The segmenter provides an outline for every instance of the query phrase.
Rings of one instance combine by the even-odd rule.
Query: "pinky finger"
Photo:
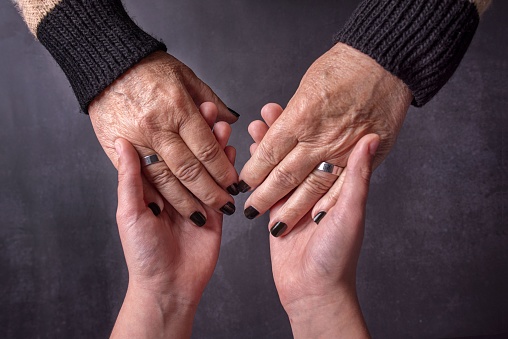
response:
[[[339,177],[334,184],[329,190],[315,205],[312,211],[312,217],[315,223],[318,224],[325,217],[327,213],[337,202],[346,176],[347,168],[344,168]]]

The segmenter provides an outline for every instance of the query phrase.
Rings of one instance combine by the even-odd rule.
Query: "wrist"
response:
[[[470,1],[446,0],[414,0],[402,2],[387,0],[363,0],[341,31],[334,38],[334,42],[342,42],[370,56],[387,70],[405,82],[412,92],[414,97],[413,105],[422,106],[432,98],[448,80],[457,68],[467,49],[473,37],[479,22],[479,14],[474,4]]]
[[[162,337],[167,338],[190,338],[191,334],[193,321],[197,308],[197,304],[175,295],[168,293],[161,293],[129,285],[126,296],[111,336],[121,338],[127,337],[144,338]]]
[[[294,338],[330,338],[334,337],[355,338],[370,338],[368,330],[364,320],[356,294],[355,290],[350,290],[332,295],[308,297],[294,302],[284,307],[288,315],[293,333]]]

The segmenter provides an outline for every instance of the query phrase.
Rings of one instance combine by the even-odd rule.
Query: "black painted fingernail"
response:
[[[231,215],[235,212],[236,208],[235,205],[230,202],[229,202],[226,204],[221,208],[220,209],[221,212],[227,215]]]
[[[237,117],[241,117],[240,116],[237,112],[232,109],[228,107],[227,107],[230,112],[236,117],[239,118]]]
[[[322,211],[318,213],[313,219],[313,220],[316,224],[320,224],[318,223],[325,217],[326,213],[325,211]]]
[[[227,187],[227,191],[232,195],[235,196],[239,194],[238,185],[235,183]]]
[[[277,222],[270,230],[270,232],[274,237],[278,237],[283,234],[286,229],[287,229],[287,225],[285,223],[281,222]]]
[[[246,218],[250,219],[254,219],[255,217],[259,215],[259,211],[257,211],[254,207],[250,206],[244,210],[244,214]]]
[[[242,180],[238,183],[237,187],[238,189],[241,193],[244,193],[250,190],[252,188],[249,185]]]
[[[155,216],[157,216],[161,213],[161,209],[160,208],[155,202],[152,202],[148,204],[148,206],[152,211]]]
[[[200,227],[204,226],[206,222],[206,218],[205,217],[202,213],[197,211],[198,212],[194,212],[190,217],[191,221]]]

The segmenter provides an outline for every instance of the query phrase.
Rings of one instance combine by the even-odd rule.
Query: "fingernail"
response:
[[[148,204],[148,206],[152,211],[155,216],[157,216],[161,213],[161,209],[160,208],[156,203],[152,202]]]
[[[374,141],[369,144],[369,153],[372,155],[370,156],[375,156],[377,149],[380,143],[380,139],[378,138],[377,137]]]
[[[235,205],[230,202],[229,202],[223,206],[220,210],[223,214],[230,215],[232,215],[235,211],[236,209]]]
[[[244,213],[245,217],[252,220],[253,219],[257,216],[259,215],[259,211],[257,211],[254,207],[250,206],[244,210]]]
[[[242,180],[238,183],[237,187],[238,189],[241,193],[244,193],[250,190],[252,188],[249,185]]]
[[[313,221],[317,224],[319,224],[321,220],[325,217],[326,213],[325,211],[322,211],[318,213],[313,219]]]
[[[239,186],[235,183],[227,187],[227,191],[232,195],[235,196],[239,194],[238,187]]]
[[[241,117],[240,116],[237,112],[232,109],[228,107],[227,107],[230,112],[236,117],[239,118],[237,117]]]
[[[200,212],[196,211],[198,212],[194,212],[190,217],[191,221],[197,225],[197,226],[201,227],[206,224],[206,219],[204,215]]]
[[[278,237],[283,234],[286,229],[287,229],[287,225],[285,223],[281,222],[277,222],[270,230],[270,232],[274,237]]]

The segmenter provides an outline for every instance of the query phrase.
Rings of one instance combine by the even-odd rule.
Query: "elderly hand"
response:
[[[374,163],[379,164],[388,153],[395,141],[412,99],[412,94],[403,82],[385,70],[370,57],[346,45],[338,43],[315,62],[304,76],[298,89],[280,117],[271,127],[266,135],[240,173],[239,190],[244,191],[256,188],[245,204],[245,214],[249,219],[265,212],[281,199],[292,192],[291,196],[284,205],[271,214],[270,227],[274,236],[286,235],[330,188],[337,177],[332,174],[315,171],[316,166],[324,161],[344,168],[351,151],[360,138],[369,133],[377,133],[382,141]],[[327,205],[323,209],[329,209],[332,205]]]
[[[203,291],[213,272],[218,258],[222,227],[222,214],[204,206],[208,216],[208,223],[202,228],[194,227],[188,218],[183,217],[150,185],[143,185],[139,156],[131,144],[124,139],[117,139],[115,145],[118,155],[118,203],[117,218],[119,231],[129,273],[129,282],[127,294],[113,331],[112,337],[127,338],[162,337],[189,337],[195,312]],[[235,149],[226,145],[231,132],[230,126],[224,122],[218,122],[214,128],[214,133],[221,149],[228,155],[229,163],[234,163]],[[217,112],[216,106],[210,103],[204,103],[201,108],[208,124],[213,125]]]
[[[295,338],[361,338],[369,336],[356,295],[356,268],[363,238],[365,209],[374,156],[379,144],[379,137],[373,133],[361,138],[354,148],[348,160],[341,182],[336,182],[330,190],[338,197],[334,205],[322,219],[319,225],[312,220],[310,214],[305,215],[295,227],[291,233],[281,238],[270,237],[271,260],[274,279],[281,302],[289,317]],[[256,143],[251,146],[251,152],[255,152],[259,142],[268,130],[268,126],[257,120],[248,127]],[[264,107],[262,114],[267,124],[272,125],[281,113],[276,105],[270,104]],[[284,204],[284,200],[277,203],[270,212],[275,215]]]
[[[142,168],[147,178],[178,213],[194,222],[197,226],[204,226],[208,217],[207,206],[229,215],[235,212],[234,199],[229,194],[237,194],[236,184],[238,180],[236,171],[214,137],[210,129],[196,107],[206,101],[214,102],[218,109],[218,120],[231,123],[237,120],[237,114],[233,114],[220,100],[189,68],[173,57],[163,52],[155,52],[130,69],[107,88],[90,104],[89,111],[93,126],[99,140],[106,153],[117,168],[118,160],[114,145],[115,139],[122,138],[128,140],[135,148],[141,157],[158,153],[164,161]]]

